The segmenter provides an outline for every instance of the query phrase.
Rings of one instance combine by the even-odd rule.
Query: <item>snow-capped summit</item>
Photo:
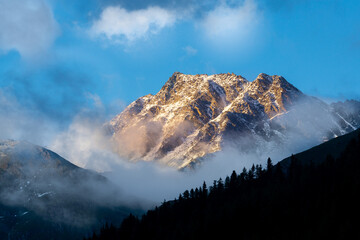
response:
[[[311,127],[322,131],[315,137],[322,139],[340,135],[348,131],[343,129],[349,128],[346,117],[334,112],[334,108],[319,100],[304,94],[281,76],[271,76],[261,73],[252,83],[239,75],[231,74],[219,74],[209,75],[205,74],[191,75],[175,72],[157,94],[141,97],[132,103],[121,113],[109,122],[113,141],[119,154],[133,160],[156,160],[162,163],[179,168],[187,167],[197,162],[199,158],[211,153],[221,150],[225,141],[246,135],[251,139],[270,141],[275,140],[279,142],[285,141],[287,129],[295,128],[306,137],[312,130],[302,129],[301,123],[308,123]],[[360,127],[360,116],[354,120],[354,126]],[[312,116],[303,112],[309,107],[312,111]],[[240,143],[239,148],[243,148]]]

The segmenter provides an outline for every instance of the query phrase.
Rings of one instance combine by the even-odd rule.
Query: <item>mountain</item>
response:
[[[131,209],[119,202],[119,190],[104,177],[94,172],[80,168],[69,162],[57,154],[45,148],[26,142],[9,140],[0,142],[0,239],[79,239],[94,228],[101,226],[105,221],[120,223]]]
[[[356,130],[339,137],[332,139],[326,142],[308,149],[307,150],[293,155],[284,159],[278,163],[285,170],[290,166],[292,159],[297,159],[300,164],[304,165],[318,165],[324,163],[330,156],[335,159],[340,158],[342,153],[345,151],[347,146],[353,141],[357,139],[360,141],[360,128]]]
[[[0,141],[0,175],[3,180],[8,179],[19,181],[19,186],[24,185],[23,181],[27,181],[33,178],[34,180],[40,177],[44,178],[51,176],[61,177],[65,176],[69,178],[75,178],[81,175],[91,175],[95,176],[97,175],[80,168],[61,157],[57,154],[45,148],[31,144],[32,143],[10,140],[6,141]],[[101,176],[97,176],[97,177],[101,178]]]
[[[244,169],[239,175],[234,170],[230,176],[216,181],[208,188],[205,183],[197,188],[184,191],[177,199],[167,202],[149,211],[140,219],[132,215],[125,219],[119,228],[112,226],[104,226],[99,235],[95,235],[88,240],[139,239],[232,239],[235,235],[237,239],[291,239],[295,240],[308,239],[359,239],[358,223],[360,194],[360,129],[347,135],[339,137],[302,153],[289,157],[291,163],[286,159],[273,166],[270,159],[266,169],[258,165],[248,170]],[[334,146],[339,147],[335,151]],[[336,153],[336,157],[331,153]],[[323,156],[328,156],[325,160]],[[310,164],[312,160],[315,164]]]
[[[270,76],[262,73],[255,80],[251,82],[239,75],[232,74],[198,75],[188,75],[176,72],[169,79],[157,94],[143,96],[132,103],[121,113],[112,119],[107,125],[113,141],[115,150],[122,156],[135,161],[140,159],[148,161],[156,160],[161,163],[178,168],[192,167],[200,162],[203,157],[221,150],[227,143],[243,152],[250,152],[263,151],[279,148],[289,148],[290,143],[295,146],[300,146],[302,141],[314,145],[354,130],[360,126],[360,105],[357,101],[332,104],[330,105],[316,98],[307,96],[279,75]]]

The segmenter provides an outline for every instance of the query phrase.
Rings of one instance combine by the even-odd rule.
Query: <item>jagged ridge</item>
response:
[[[319,100],[305,95],[282,77],[276,75],[272,76],[262,73],[252,83],[241,76],[233,74],[197,75],[188,75],[175,72],[156,95],[147,95],[138,99],[132,103],[109,123],[117,153],[133,160],[157,160],[165,164],[180,168],[189,166],[203,156],[220,150],[225,140],[244,135],[252,136],[254,141],[262,140],[267,141],[276,139],[278,141],[284,140],[284,132],[294,117],[290,113],[287,117],[283,116],[301,101],[303,106],[311,106],[319,112],[330,114],[333,108]],[[344,117],[339,115],[335,120],[331,118],[330,126],[334,121],[334,125],[328,128],[329,133],[323,134],[323,139],[343,134],[349,130],[349,124]],[[313,123],[323,129],[321,121]],[[358,124],[359,120],[355,117],[353,126]],[[312,119],[302,119],[303,123]],[[342,125],[346,125],[346,129]]]

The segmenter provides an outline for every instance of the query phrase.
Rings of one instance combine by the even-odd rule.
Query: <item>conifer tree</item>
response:
[[[196,199],[199,198],[200,192],[199,194],[199,190],[196,186],[195,191],[195,197]]]
[[[184,199],[189,199],[190,195],[189,191],[187,190],[185,190],[183,194]]]
[[[273,167],[273,164],[271,159],[270,156],[267,160],[267,167],[266,165],[267,169],[266,169],[269,173]]]
[[[225,189],[228,189],[230,186],[230,179],[228,175],[225,179]]]
[[[257,164],[255,168],[255,172],[256,178],[257,178],[261,177],[263,172],[261,164],[259,165]]]
[[[194,189],[191,189],[190,192],[190,198],[194,199],[195,197],[195,193]]]
[[[206,197],[207,197],[208,193],[208,191],[207,186],[205,181],[204,180],[202,188],[203,192],[203,196]]]
[[[216,192],[218,188],[217,181],[215,180],[214,179],[213,184],[211,188],[211,192],[213,193]]]
[[[248,177],[247,178],[248,172],[247,174],[247,169],[244,167],[241,174],[239,176],[240,182],[244,182]]]
[[[224,189],[224,184],[222,178],[219,178],[218,183],[217,181],[218,190],[221,191]]]
[[[230,188],[232,188],[236,186],[237,182],[237,178],[238,178],[237,174],[235,170],[233,170],[233,171],[230,178]]]
[[[253,164],[250,170],[249,169],[247,176],[248,174],[248,180],[250,180],[254,179],[255,173],[255,168],[254,164]]]

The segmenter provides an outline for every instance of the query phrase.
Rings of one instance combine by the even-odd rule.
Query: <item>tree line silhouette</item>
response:
[[[133,215],[128,216],[119,227],[107,224],[99,232],[92,235],[88,240],[140,239],[242,239],[360,239],[359,224],[360,206],[360,134],[350,142],[339,158],[335,159],[329,154],[326,161],[316,165],[311,162],[301,162],[292,155],[290,166],[285,166],[280,163],[273,165],[271,159],[267,159],[267,165],[264,169],[261,165],[254,165],[249,169],[244,168],[239,175],[235,170],[224,179],[215,180],[209,188],[205,182],[197,188],[185,191],[172,201],[165,201],[158,207],[149,211],[140,218]]]

